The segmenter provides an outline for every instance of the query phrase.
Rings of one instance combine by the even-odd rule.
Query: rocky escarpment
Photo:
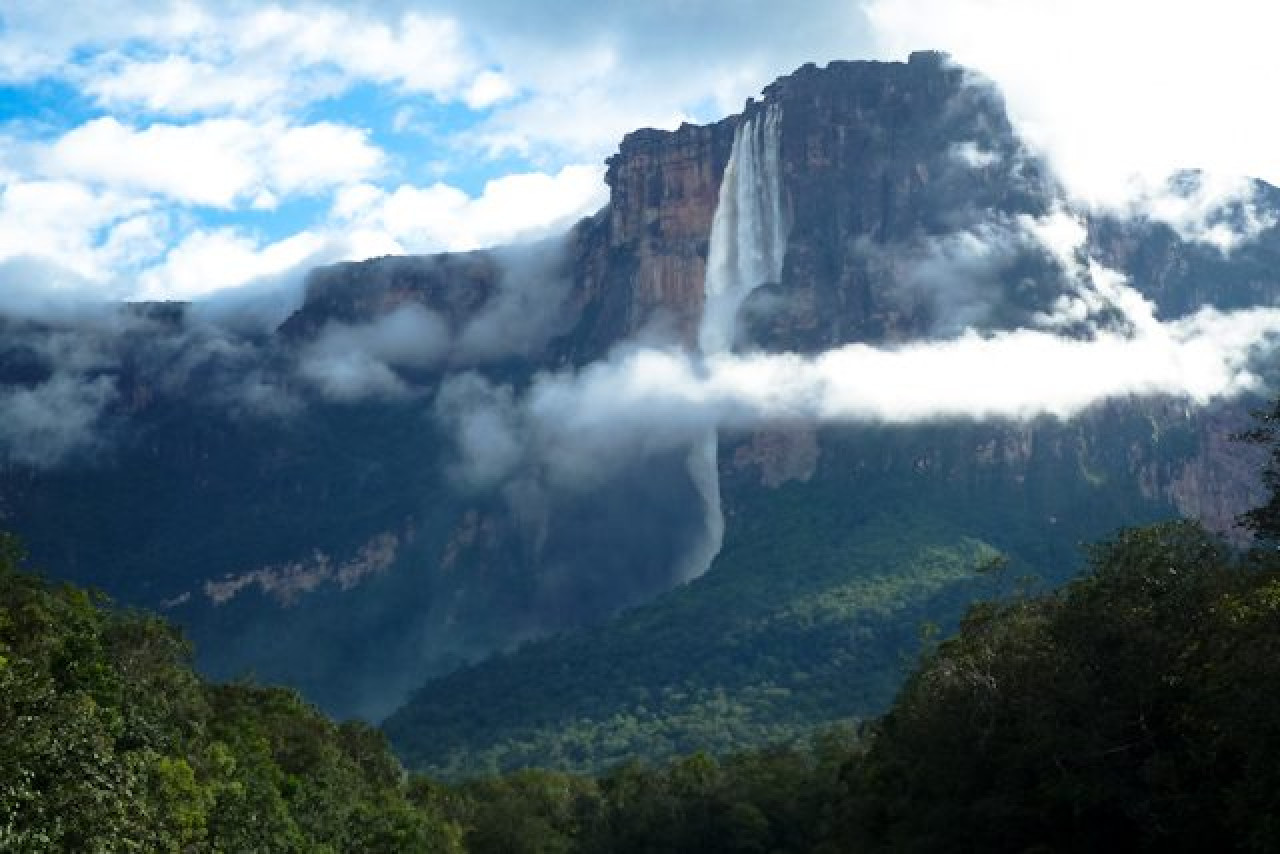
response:
[[[711,230],[736,130],[763,110],[777,107],[781,192],[789,232],[781,273],[746,300],[736,348],[813,352],[856,341],[891,347],[913,339],[1019,326],[1065,288],[1062,263],[1022,233],[1023,223],[1063,203],[1042,165],[1017,139],[997,92],[936,53],[919,53],[905,63],[844,62],[805,67],[769,86],[741,112],[714,124],[632,132],[608,163],[609,204],[562,237],[531,247],[341,264],[313,272],[304,304],[267,342],[209,341],[218,372],[191,370],[163,389],[152,382],[151,362],[181,363],[187,336],[152,360],[122,360],[119,401],[121,448],[108,463],[79,469],[1,471],[0,507],[50,569],[141,604],[174,603],[171,613],[198,636],[208,670],[227,677],[248,670],[299,686],[340,714],[384,712],[417,679],[532,636],[595,622],[669,587],[673,566],[699,537],[703,502],[689,479],[686,448],[629,459],[595,491],[543,490],[535,466],[488,492],[458,488],[453,423],[440,417],[441,388],[453,379],[486,387],[495,421],[467,421],[477,452],[523,453],[503,432],[533,376],[588,366],[631,339],[693,345],[700,319]],[[1051,540],[1061,549],[1026,552],[1028,561],[1071,563],[1070,544],[1118,523],[1186,511],[1223,525],[1255,495],[1251,467],[1227,438],[1244,420],[1239,410],[1188,414],[1173,404],[1123,401],[1070,422],[933,423],[917,427],[774,425],[722,438],[720,458],[729,551],[775,542],[804,549],[846,523],[818,511],[864,507],[903,520],[924,509],[956,530],[1004,548],[1008,530],[1029,550]],[[1090,250],[1122,271],[1171,318],[1210,303],[1227,308],[1275,300],[1280,241],[1274,228],[1226,255],[1151,222],[1089,221]],[[54,378],[46,333],[1,326],[0,385],[26,389]],[[344,367],[343,357],[377,339],[377,378],[397,395],[327,398],[298,369]],[[260,376],[260,394],[296,394],[295,408],[263,416],[208,392]],[[139,341],[183,323],[159,313],[137,323]],[[409,305],[405,324],[375,325]],[[428,332],[441,341],[405,357]],[[959,249],[981,256],[966,266]]]
[[[580,294],[585,313],[576,338],[598,344],[580,355],[589,359],[602,354],[602,347],[651,325],[664,326],[676,340],[691,345],[701,315],[707,248],[722,177],[737,126],[771,103],[781,106],[781,156],[790,235],[781,283],[767,283],[748,304],[754,343],[771,349],[816,350],[850,340],[897,340],[924,334],[955,319],[939,316],[948,305],[928,288],[906,283],[899,267],[904,256],[887,254],[884,246],[919,245],[929,237],[955,233],[976,224],[1044,213],[1055,198],[1041,166],[1015,137],[998,94],[938,53],[914,53],[907,63],[833,62],[823,69],[811,64],[765,88],[762,101],[749,101],[741,115],[704,127],[685,125],[672,133],[646,129],[627,136],[609,164],[610,205],[582,235],[585,239]],[[1052,262],[1029,248],[1002,261],[1028,280]],[[1024,302],[1044,304],[1050,294],[1023,294]],[[1006,306],[1006,323],[1026,318]],[[986,295],[964,294],[974,304]]]
[[[1043,165],[1016,136],[997,91],[939,54],[924,52],[904,63],[842,62],[804,67],[768,86],[742,113],[709,125],[629,133],[608,163],[609,204],[555,244],[555,268],[566,280],[559,325],[544,350],[526,351],[522,372],[588,365],[637,335],[693,347],[700,318],[711,229],[736,129],[770,104],[779,108],[782,192],[789,232],[780,281],[765,283],[747,300],[738,348],[814,352],[856,341],[886,345],[973,328],[994,330],[1024,325],[1070,286],[1060,261],[1022,231],[1026,219],[1044,216],[1064,201]],[[1108,523],[1182,511],[1226,528],[1257,490],[1226,438],[1232,413],[1188,417],[1181,406],[1158,403],[1109,406],[1071,423],[945,424],[916,429],[854,428],[821,431],[791,423],[725,437],[719,457],[730,527],[762,524],[776,503],[858,499],[880,492],[910,506],[917,491],[947,497],[1022,525],[1096,532]],[[678,455],[639,464],[599,493],[539,496],[534,532],[501,501],[458,508],[447,537],[432,546],[447,593],[434,613],[462,633],[484,612],[500,612],[521,637],[592,619],[661,590],[689,519],[696,512]],[[433,309],[458,330],[498,299],[509,268],[492,252],[428,259],[383,259],[318,272],[307,305],[286,330],[305,336],[335,318],[353,323],[413,299]],[[1222,306],[1256,303],[1267,289],[1268,241],[1228,258],[1151,223],[1090,223],[1091,250],[1177,314],[1197,308],[1218,280],[1232,293]],[[980,253],[976,262],[960,263],[960,250]],[[492,633],[479,646],[501,644]]]
[[[707,126],[684,125],[672,133],[646,129],[629,134],[622,142],[618,153],[610,158],[606,178],[611,194],[603,240],[592,250],[608,259],[605,275],[586,283],[586,299],[600,307],[602,326],[587,335],[598,340],[620,340],[652,325],[663,327],[678,341],[692,346],[701,315],[708,243],[722,176],[732,147],[735,118]]]
[[[920,52],[906,63],[834,62],[822,69],[810,64],[766,87],[761,101],[749,100],[742,114],[705,126],[686,124],[673,131],[646,129],[628,134],[608,162],[609,205],[574,228],[564,246],[564,267],[574,279],[567,307],[579,320],[561,342],[560,353],[581,365],[605,354],[611,346],[644,330],[692,346],[699,323],[711,226],[736,127],[770,103],[782,107],[781,153],[791,230],[782,282],[761,290],[756,300],[756,343],[776,349],[817,349],[850,340],[900,339],[926,333],[945,319],[937,295],[907,283],[883,247],[908,245],[998,219],[1045,212],[1055,199],[1042,168],[1015,137],[998,93],[936,52]],[[334,268],[317,275],[307,307],[288,326],[306,328],[306,317],[327,317],[354,308],[368,313],[391,300],[413,297],[451,316],[480,310],[499,273],[486,252],[430,259],[388,259]],[[1044,258],[1007,258],[1007,266],[1023,265],[1026,279]]]
[[[361,262],[349,262],[316,269],[308,276],[305,303],[280,326],[279,333],[288,340],[306,339],[319,333],[327,323],[356,324],[366,322],[410,302],[425,305],[438,313],[456,328],[476,314],[494,297],[503,275],[503,268],[491,252],[477,251],[433,256],[388,257]]]

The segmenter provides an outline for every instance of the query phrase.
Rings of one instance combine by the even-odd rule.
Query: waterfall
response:
[[[698,339],[699,350],[705,355],[729,352],[733,347],[739,309],[752,290],[767,282],[776,282],[780,278],[786,245],[787,229],[782,207],[779,146],[780,107],[772,103],[766,110],[739,126],[721,184],[717,206],[713,219],[704,288],[704,306]]]
[[[788,230],[782,203],[780,168],[780,107],[771,103],[738,126],[721,184],[712,226],[704,286],[704,308],[698,332],[698,349],[704,358],[731,352],[736,337],[739,310],[749,294],[760,285],[780,280]],[[691,550],[679,575],[682,581],[696,577],[707,570],[722,545],[724,526],[717,465],[718,435],[714,427],[690,451],[687,467],[704,506],[705,527],[701,541]]]

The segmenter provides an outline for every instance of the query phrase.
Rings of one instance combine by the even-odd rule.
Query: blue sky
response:
[[[606,202],[602,163],[629,129],[715,119],[739,109],[744,99],[804,62],[846,58],[903,58],[911,48],[944,48],[1005,87],[1016,122],[1047,153],[1083,204],[1153,207],[1153,186],[1176,166],[1209,166],[1227,176],[1202,208],[1238,191],[1237,173],[1280,179],[1268,89],[1280,73],[1268,41],[1278,22],[1266,3],[1232,0],[1215,3],[1004,0],[700,0],[597,0],[456,0],[329,3],[141,0],[120,4],[78,0],[0,0],[0,289],[31,289],[114,298],[191,298],[292,274],[318,263],[392,253],[466,249],[556,232]],[[1200,210],[1164,209],[1166,219],[1191,222]]]
[[[856,5],[813,3],[816,15],[785,24],[763,3],[646,4],[504,3],[149,2],[115,3],[0,2],[0,287],[34,287],[113,298],[191,298],[298,271],[324,261],[398,253],[467,249],[559,231],[606,202],[602,165],[623,133],[640,126],[711,120],[740,108],[742,100],[802,61],[854,54],[866,21]]]

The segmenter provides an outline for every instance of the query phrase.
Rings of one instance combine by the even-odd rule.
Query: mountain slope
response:
[[[823,458],[809,479],[766,489],[751,486],[749,469],[727,480],[729,524],[724,548],[707,574],[600,626],[526,645],[429,683],[383,725],[409,766],[449,778],[532,766],[596,772],[635,756],[658,759],[702,749],[717,753],[805,738],[814,728],[882,713],[918,654],[930,624],[950,630],[969,603],[1032,585],[1053,585],[1072,575],[1080,563],[1079,545],[1125,524],[1165,517],[1174,512],[1168,504],[1142,495],[1134,482],[1110,483],[1102,473],[1133,468],[1176,469],[1192,449],[1170,429],[1145,462],[1107,458],[1112,448],[1140,439],[1165,417],[1155,410],[1097,417],[1119,434],[1099,449],[1083,444],[1093,428],[1087,424],[840,431],[823,435]],[[976,462],[958,447],[1013,446],[1032,436],[1036,445],[1028,463]],[[953,471],[910,466],[910,474],[892,470],[892,461],[930,458],[961,462]],[[997,558],[1008,562],[1001,572],[981,572]]]
[[[58,576],[100,585],[125,602],[162,608],[196,637],[204,671],[223,677],[249,672],[297,686],[334,713],[382,717],[424,680],[535,638],[601,623],[697,574],[713,523],[706,482],[690,473],[690,443],[711,437],[717,413],[640,406],[616,418],[582,390],[613,393],[609,379],[636,351],[688,362],[695,381],[703,367],[691,353],[701,320],[713,224],[737,132],[771,111],[777,116],[778,197],[789,227],[778,282],[750,282],[731,355],[818,354],[851,344],[881,353],[1027,329],[1080,296],[1084,256],[1101,259],[1153,303],[1158,320],[1184,320],[1205,304],[1228,309],[1276,302],[1280,231],[1272,223],[1227,253],[1154,222],[1072,214],[1044,164],[1016,137],[997,91],[935,53],[914,54],[906,63],[843,62],[801,68],[719,123],[629,134],[609,164],[610,205],[563,236],[540,244],[426,258],[385,258],[315,270],[298,307],[277,317],[249,307],[130,307],[109,316],[6,319],[0,350],[0,404],[34,418],[0,424],[1,513]],[[1072,564],[1069,543],[1096,535],[1104,519],[1137,520],[1184,512],[1226,527],[1255,492],[1251,472],[1224,438],[1242,425],[1245,403],[1204,410],[1180,400],[1118,398],[1073,420],[935,421],[898,428],[760,416],[743,428],[722,428],[716,472],[728,529],[717,597],[754,588],[733,566],[770,546],[776,567],[830,540],[814,571],[837,586],[912,563],[916,552],[902,544],[879,556],[838,547],[845,529],[881,541],[920,510],[927,520],[903,534],[967,556],[982,542],[1056,578]],[[1125,314],[1103,300],[1060,331],[1070,341],[1123,332]],[[898,596],[909,630],[886,618],[883,631],[910,640],[918,618],[947,622],[967,594],[932,605]],[[1080,226],[1083,244],[1056,254],[1035,229],[1064,222]],[[1227,209],[1221,216],[1265,225],[1280,207],[1274,189],[1255,186],[1253,220]],[[868,375],[890,402],[908,379]],[[875,507],[872,516],[829,516],[829,506]],[[1062,534],[1053,546],[1030,535],[1047,523]],[[977,375],[956,381],[974,394],[992,385]],[[607,718],[627,707],[613,701],[590,712]],[[762,583],[759,595],[791,597]]]

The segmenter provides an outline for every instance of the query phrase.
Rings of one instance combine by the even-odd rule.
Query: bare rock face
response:
[[[609,159],[606,179],[611,191],[610,218],[612,246],[632,246],[645,243],[662,248],[668,243],[690,242],[696,244],[707,239],[718,199],[719,183],[730,153],[735,119],[731,118],[709,126],[683,125],[674,132],[647,129],[634,132],[624,137],[618,153]]]
[[[907,287],[885,247],[910,245],[984,221],[1046,212],[1053,197],[1040,166],[1015,137],[998,94],[938,53],[918,53],[908,63],[834,62],[824,68],[809,65],[765,88],[762,101],[749,100],[742,114],[704,127],[685,125],[672,133],[648,129],[629,134],[609,162],[610,205],[596,218],[578,227],[577,297],[582,319],[573,349],[579,363],[602,355],[612,343],[652,326],[685,345],[693,343],[700,317],[710,230],[735,129],[769,104],[780,105],[784,196],[791,228],[781,283],[763,283],[745,307],[750,333],[745,344],[769,349],[816,350],[852,340],[906,340],[947,324],[945,301]],[[1008,262],[1045,265],[1042,257]]]
[[[1197,437],[1199,444],[1196,453],[1185,462],[1167,488],[1168,496],[1183,515],[1199,520],[1209,529],[1220,533],[1236,545],[1243,545],[1251,539],[1251,533],[1240,526],[1238,517],[1244,511],[1260,505],[1265,501],[1267,493],[1260,476],[1267,455],[1262,448],[1243,444],[1233,437],[1250,425],[1239,411],[1212,414]]]
[[[629,283],[628,331],[634,333],[653,321],[668,322],[678,341],[693,344],[702,309],[706,258],[712,222],[717,205],[720,181],[732,147],[734,119],[707,126],[684,125],[672,133],[645,129],[626,136],[617,155],[610,159],[606,180],[612,193],[609,211],[609,251],[630,256],[634,264]]]
[[[813,475],[821,453],[816,430],[800,427],[756,431],[746,442],[737,445],[732,455],[732,464],[735,469],[758,469],[761,483],[767,487],[776,487],[793,480],[808,481]]]
[[[503,270],[491,252],[479,251],[435,256],[390,257],[361,262],[343,263],[317,269],[309,275],[306,299],[302,307],[281,325],[280,332],[285,338],[295,340],[315,335],[326,324],[334,322],[352,324],[364,322],[390,312],[407,303],[421,304],[437,312],[454,327],[478,313],[496,293]]]
[[[701,315],[707,250],[722,176],[731,151],[737,116],[706,126],[684,125],[672,132],[649,129],[635,131],[624,138],[617,153],[609,159],[606,179],[611,191],[611,202],[599,215],[580,224],[574,233],[575,308],[581,319],[573,334],[565,340],[566,359],[582,364],[601,357],[617,342],[646,331],[672,342],[693,345]]]

